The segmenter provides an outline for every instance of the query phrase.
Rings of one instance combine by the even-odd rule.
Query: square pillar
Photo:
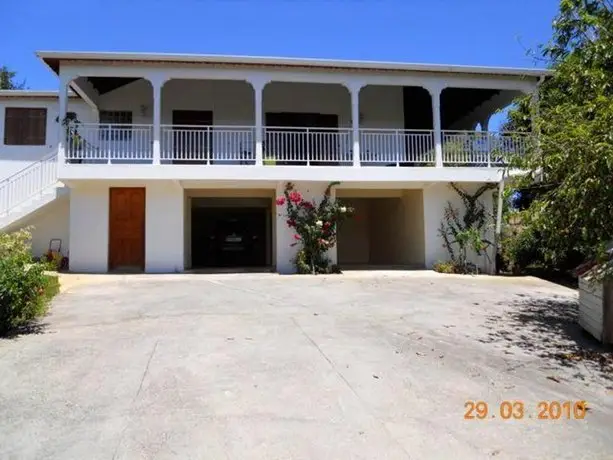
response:
[[[66,159],[67,135],[66,127],[63,121],[66,119],[68,102],[68,86],[73,77],[61,75],[60,79],[58,105],[59,134],[58,137],[58,165],[63,165]]]
[[[104,273],[108,271],[109,231],[109,185],[101,185],[93,183],[70,188],[69,232],[69,268],[71,272],[77,272]]]
[[[164,82],[162,79],[152,79],[151,82],[153,90],[153,130],[152,134],[153,138],[152,147],[153,148],[152,163],[158,166],[161,162],[161,95]]]
[[[185,236],[184,227],[184,212],[185,208],[183,188],[175,181],[156,181],[146,185],[145,249],[145,272],[150,273],[175,273],[184,271],[184,252],[185,248],[184,241]]]
[[[263,165],[263,92],[264,88],[268,82],[267,80],[256,79],[249,81],[254,90],[255,114],[255,164],[259,166]]]
[[[442,91],[440,88],[431,88],[429,91],[431,95],[434,134],[435,154],[435,161],[436,167],[443,167],[442,133],[441,126],[440,96]]]
[[[359,123],[360,121],[359,96],[362,85],[363,84],[355,83],[347,85],[351,96],[352,129],[353,151],[352,161],[354,167],[361,167],[360,158],[360,140]]]

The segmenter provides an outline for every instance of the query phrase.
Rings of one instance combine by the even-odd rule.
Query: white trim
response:
[[[407,167],[397,168],[376,166],[372,167],[364,166],[357,168],[350,166],[344,167],[334,166],[328,167],[278,166],[202,165],[151,165],[127,164],[117,165],[95,164],[58,164],[59,180],[63,182],[86,180],[160,180],[197,180],[248,181],[252,180],[269,181],[315,181],[368,182],[372,181],[387,182],[452,182],[499,182],[503,171],[495,168],[467,167]]]
[[[170,62],[225,64],[262,65],[304,67],[345,68],[349,69],[390,70],[449,73],[480,74],[490,75],[521,76],[539,77],[550,74],[549,70],[544,69],[457,65],[443,64],[425,64],[394,62],[325,59],[307,58],[269,57],[249,56],[213,55],[162,53],[110,52],[40,51],[35,53],[41,60],[80,60],[117,61]]]
[[[0,90],[0,98],[4,97],[11,98],[58,98],[60,92],[56,90]],[[80,97],[72,91],[68,91],[68,97],[75,98]]]

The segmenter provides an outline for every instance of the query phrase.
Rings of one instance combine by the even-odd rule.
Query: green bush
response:
[[[503,240],[502,247],[502,254],[505,265],[510,268],[513,272],[518,273],[522,272],[528,267],[532,265],[544,265],[544,258],[540,247],[538,235],[529,227],[525,227],[514,233],[509,235]]]
[[[437,261],[433,266],[433,270],[439,273],[451,274],[456,273],[457,273],[457,269],[456,264],[452,261]]]
[[[25,325],[45,314],[50,300],[59,291],[59,284],[57,276],[50,276],[45,273],[48,267],[46,263],[37,263],[33,261],[30,250],[30,234],[26,229],[10,234],[0,234],[0,334]]]

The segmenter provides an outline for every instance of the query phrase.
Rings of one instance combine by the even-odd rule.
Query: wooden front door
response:
[[[145,264],[145,188],[110,188],[109,217],[109,270],[144,270]]]

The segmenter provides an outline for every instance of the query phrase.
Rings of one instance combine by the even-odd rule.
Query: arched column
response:
[[[152,164],[157,165],[161,164],[161,119],[162,89],[167,79],[164,75],[152,75],[145,78],[151,83],[153,96],[153,126],[152,139],[153,137],[152,146]]]
[[[255,108],[255,162],[256,166],[263,166],[263,93],[264,87],[271,81],[259,78],[257,79],[252,79],[248,81],[252,86],[254,90]]]
[[[432,110],[434,134],[435,154],[435,161],[436,167],[443,167],[442,135],[441,124],[441,95],[443,88],[441,87],[432,86],[425,88],[430,92],[432,103]]]

